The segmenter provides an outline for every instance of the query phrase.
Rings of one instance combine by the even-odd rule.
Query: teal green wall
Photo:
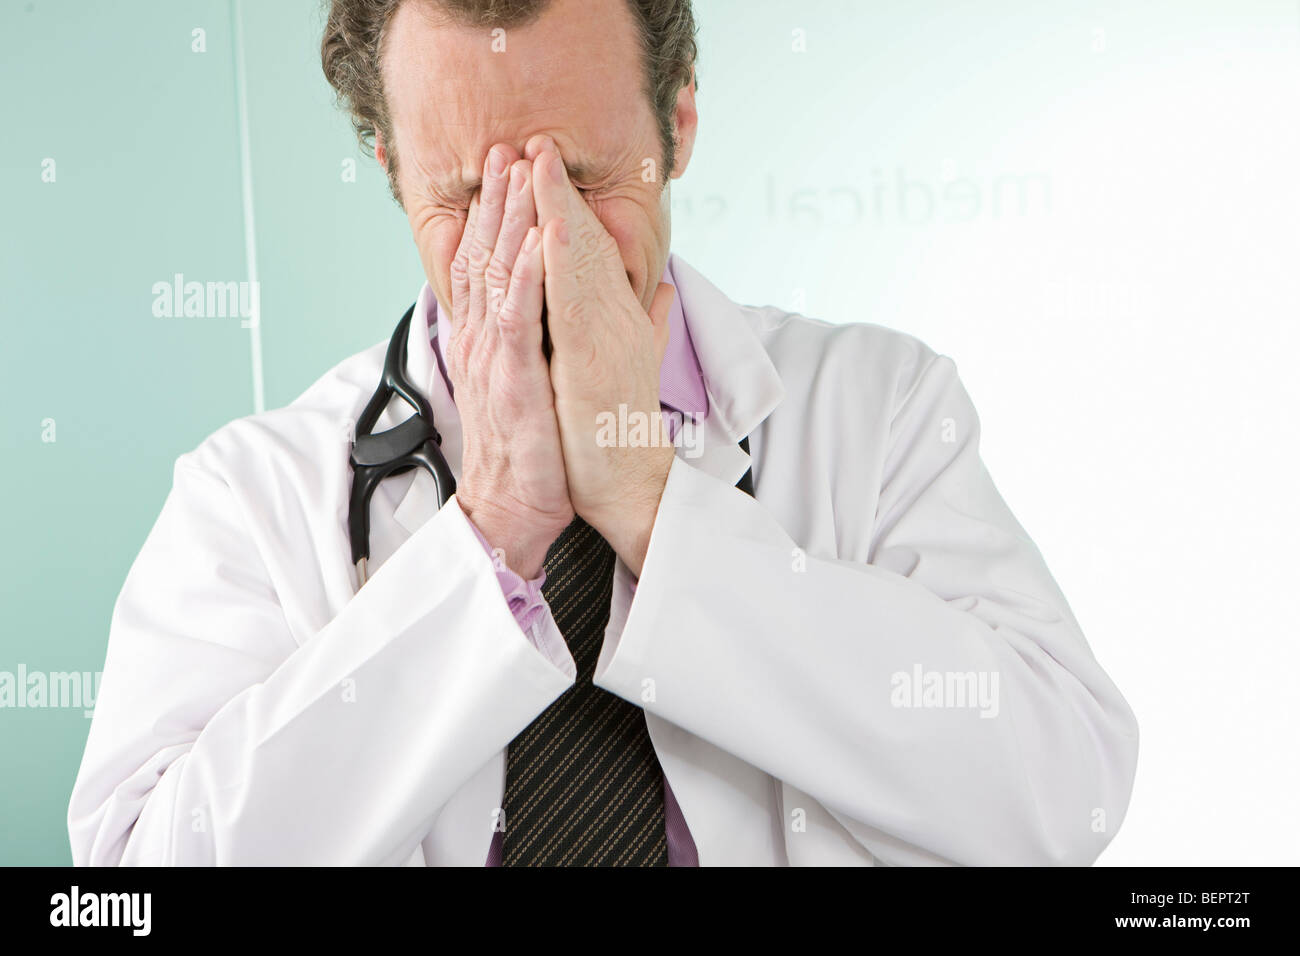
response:
[[[0,354],[5,400],[0,422],[4,499],[0,514],[1,671],[100,671],[110,616],[120,586],[170,487],[172,462],[221,424],[254,411],[250,332],[239,317],[157,318],[152,285],[181,272],[189,281],[241,281],[247,277],[231,2],[5,2],[0,5],[0,87],[5,90],[0,154],[0,280],[4,341]],[[329,366],[382,338],[422,280],[404,221],[373,161],[359,158],[348,123],[335,111],[318,62],[320,8],[308,1],[242,4],[260,289],[266,407],[288,403]],[[70,863],[64,813],[90,722],[80,709],[1,709],[0,716],[0,863]],[[342,182],[343,159],[357,160],[357,182]],[[206,52],[192,51],[195,28],[205,30]],[[54,159],[54,182],[42,181],[46,159]]]

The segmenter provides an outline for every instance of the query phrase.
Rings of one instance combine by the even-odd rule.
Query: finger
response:
[[[546,290],[547,322],[550,326],[552,348],[560,346],[560,341],[567,337],[568,326],[573,324],[569,315],[572,310],[576,283],[573,277],[572,252],[569,242],[568,225],[563,219],[553,219],[537,226],[542,230],[542,262],[546,272],[543,282]]]
[[[462,365],[461,358],[473,350],[474,329],[470,319],[470,287],[468,263],[468,254],[473,238],[477,216],[477,196],[471,200],[457,253],[453,259],[450,271],[452,290],[452,314],[448,339],[441,347],[449,374],[455,384],[459,380]]]
[[[471,200],[461,238],[450,269],[452,304],[451,328],[453,333],[457,332],[464,324],[468,312],[469,298],[468,254],[473,237],[477,207],[476,200]]]
[[[460,328],[462,332],[475,330],[481,323],[481,313],[474,310],[473,288],[474,284],[474,271],[472,267],[472,254],[481,217],[481,206],[477,195],[471,198],[467,214],[467,222],[466,231],[462,238],[465,245],[465,256],[464,260],[465,274],[464,280],[466,292],[462,300],[461,316],[462,320]]]
[[[571,234],[566,219],[555,218],[538,227],[542,230],[545,299],[548,305],[548,325],[553,352],[566,352],[577,361],[584,361],[591,358],[591,336],[583,315],[587,297],[574,267],[574,253]]]
[[[591,213],[586,203],[578,194],[570,181],[562,159],[557,151],[547,150],[540,154],[534,163],[533,189],[536,206],[538,225],[544,227],[551,219],[564,218],[569,220],[571,233],[581,225],[584,213]]]
[[[541,312],[544,300],[544,270],[541,232],[535,225],[527,230],[511,274],[507,294],[497,318],[497,331],[500,347],[513,359],[519,362],[542,358],[541,348],[542,340]]]
[[[479,212],[474,237],[469,251],[470,311],[476,320],[484,315],[486,308],[486,289],[484,275],[497,239],[506,197],[508,168],[517,157],[512,148],[497,143],[490,149],[485,159],[482,175],[482,185],[479,191]]]
[[[530,137],[525,144],[523,153],[524,157],[536,164],[538,160],[543,154],[548,152],[562,155],[558,143],[547,133],[537,133]]]
[[[656,368],[661,367],[670,337],[669,317],[675,293],[674,286],[661,282],[656,289],[648,315],[652,325],[656,358]]]
[[[502,306],[508,290],[511,274],[529,229],[537,223],[530,182],[532,164],[526,160],[519,160],[510,167],[507,193],[501,227],[492,257],[485,273],[488,301],[487,315],[489,323]]]
[[[533,190],[539,227],[545,228],[550,221],[566,220],[572,250],[571,262],[585,270],[584,277],[589,284],[599,276],[613,282],[626,282],[626,272],[616,243],[606,230],[587,202],[570,182],[564,163],[557,152],[546,150],[534,161]]]
[[[544,152],[548,150],[558,153],[559,149],[553,138],[544,132],[532,135],[525,144],[524,151],[524,158],[534,162]]]

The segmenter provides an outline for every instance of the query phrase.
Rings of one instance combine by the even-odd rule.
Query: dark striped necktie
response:
[[[615,554],[606,541],[581,518],[576,518],[547,551],[543,594],[574,658],[577,672],[575,683],[511,742],[508,750],[504,812],[503,865],[508,866],[650,866],[667,864],[662,772],[649,737],[642,709],[592,683],[609,616]]]
[[[508,745],[501,863],[506,866],[667,866],[663,775],[640,707],[592,683],[609,616],[615,555],[608,543],[582,519],[577,517],[550,547],[546,557],[543,595],[576,663],[576,681]],[[753,495],[751,475],[748,471],[737,486]]]

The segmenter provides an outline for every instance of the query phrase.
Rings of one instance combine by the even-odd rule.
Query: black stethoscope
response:
[[[440,509],[456,491],[455,479],[440,446],[441,442],[428,401],[411,385],[405,373],[408,350],[409,327],[415,307],[414,303],[399,321],[388,346],[380,382],[356,424],[350,455],[353,476],[349,504],[348,527],[352,558],[358,573],[358,588],[367,581],[366,562],[369,556],[369,503],[375,489],[385,478],[419,467],[427,471],[435,481]],[[395,394],[414,410],[415,414],[391,429],[375,434],[371,431]],[[753,497],[752,468],[747,470],[736,486]],[[738,444],[748,454],[749,448],[747,436]]]
[[[349,505],[348,527],[352,558],[358,573],[358,588],[367,580],[366,562],[369,556],[369,503],[375,489],[386,477],[403,473],[415,467],[422,467],[433,477],[437,490],[440,509],[456,491],[455,479],[440,446],[441,442],[428,401],[411,385],[405,373],[408,350],[409,325],[415,308],[414,303],[404,314],[390,340],[379,385],[356,424],[350,455],[353,476]],[[389,430],[374,435],[371,431],[395,393],[416,411],[413,416]]]

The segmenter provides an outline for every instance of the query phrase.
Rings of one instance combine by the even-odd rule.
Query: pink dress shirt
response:
[[[664,410],[701,421],[708,415],[709,405],[701,369],[692,343],[679,297],[675,293],[669,317],[669,341],[660,372],[660,401]],[[507,603],[525,635],[536,646],[533,628],[546,605],[541,590],[546,577],[544,571],[535,579],[526,580],[500,562],[495,562],[497,578]],[[666,837],[669,866],[698,866],[698,853],[679,806],[665,777],[664,784]],[[449,324],[435,297],[429,296],[432,314],[427,317],[432,347],[449,392],[454,398],[454,391],[447,376],[439,344],[450,334]],[[502,857],[502,832],[496,831],[485,865],[500,866]],[[470,525],[489,554],[494,554],[493,547],[471,520]],[[661,280],[676,287],[670,266],[666,266]],[[675,416],[668,416],[669,429],[674,438],[678,425]]]

